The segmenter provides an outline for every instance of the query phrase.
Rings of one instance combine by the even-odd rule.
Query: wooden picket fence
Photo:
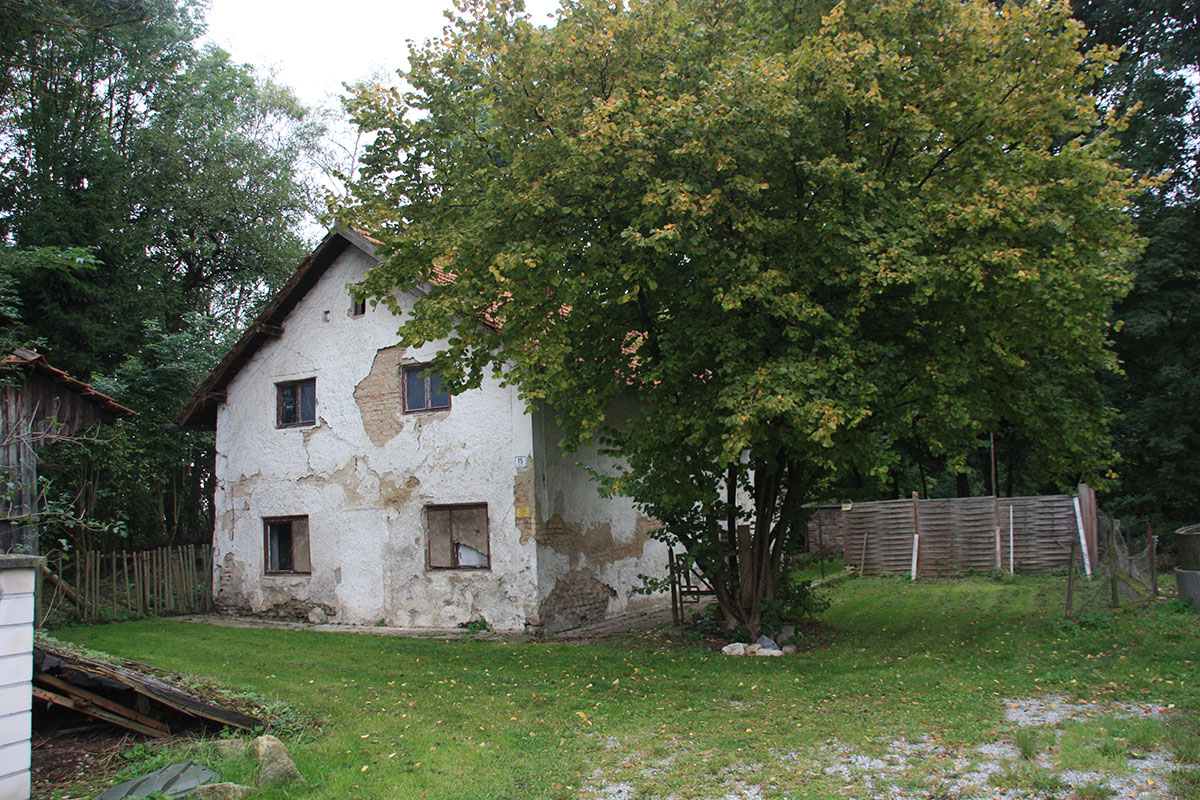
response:
[[[83,622],[125,617],[199,613],[212,610],[212,573],[211,546],[191,544],[139,551],[85,552],[75,554],[71,564],[60,565],[59,576],[70,581],[75,594],[74,605],[77,618]],[[68,574],[61,573],[64,565]]]
[[[1068,568],[1072,561],[1072,546],[1086,542],[1091,567],[1097,566],[1097,523],[1095,493],[1081,483],[1078,497],[1063,495],[1020,497],[982,497],[898,500],[816,506],[808,524],[808,545],[810,553],[822,555],[837,553],[863,574],[902,574],[944,577],[991,571],[1042,573]]]

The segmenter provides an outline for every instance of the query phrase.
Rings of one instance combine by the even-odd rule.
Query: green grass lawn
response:
[[[62,630],[60,638],[181,672],[210,677],[288,704],[321,726],[289,742],[306,785],[261,791],[261,798],[827,798],[868,797],[881,782],[907,797],[935,797],[981,759],[976,748],[999,742],[1012,746],[1012,763],[987,783],[1039,797],[1109,797],[1100,780],[1075,791],[1045,782],[1036,764],[1136,775],[1143,753],[1171,749],[1189,767],[1176,773],[1173,786],[1146,797],[1200,797],[1200,724],[1200,618],[1173,605],[1097,616],[1085,628],[1061,623],[1064,578],[1022,578],[1003,583],[981,578],[957,582],[912,584],[898,579],[857,579],[831,590],[832,607],[822,616],[829,642],[788,658],[730,658],[662,633],[589,644],[417,640],[359,634],[224,627],[176,621],[145,621]],[[1076,719],[1023,735],[1005,716],[1009,701],[1057,696],[1097,703],[1154,703],[1174,710],[1144,719]],[[125,777],[181,756],[208,763],[233,780],[251,782],[253,765],[220,760],[202,744],[185,754],[139,747]]]

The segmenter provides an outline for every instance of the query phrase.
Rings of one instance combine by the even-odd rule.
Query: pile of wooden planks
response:
[[[145,735],[158,738],[170,735],[174,728],[204,720],[248,730],[265,725],[264,721],[203,698],[172,682],[140,670],[130,663],[108,663],[51,642],[40,640],[34,646],[33,697]]]

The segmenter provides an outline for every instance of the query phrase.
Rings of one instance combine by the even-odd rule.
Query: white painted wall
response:
[[[0,556],[0,800],[26,800],[30,797],[32,665],[35,572],[39,559],[26,556]]]
[[[214,550],[216,597],[221,607],[266,614],[296,598],[292,611],[317,602],[333,613],[330,621],[410,627],[450,627],[481,618],[498,630],[518,630],[537,613],[536,543],[516,522],[514,456],[532,456],[530,421],[514,391],[488,378],[482,388],[453,397],[451,410],[403,415],[397,388],[388,420],[367,423],[354,391],[370,376],[375,388],[390,375],[399,387],[397,351],[378,352],[395,345],[399,321],[387,308],[369,308],[364,316],[353,318],[346,284],[360,280],[372,261],[351,246],[288,315],[282,336],[260,348],[227,387],[227,400],[218,407]],[[424,508],[431,504],[488,503],[491,570],[428,570]],[[308,515],[312,569],[311,576],[264,574],[263,517]],[[317,425],[297,428],[276,428],[276,382],[316,377]],[[406,361],[425,362],[438,348],[433,345],[401,355]]]
[[[647,535],[657,524],[640,513],[628,497],[601,497],[596,480],[581,465],[610,475],[618,464],[613,458],[600,455],[592,445],[565,455],[557,445],[562,437],[551,408],[541,408],[534,416],[534,448],[539,466],[537,477],[537,506],[539,519],[538,590],[541,623],[552,630],[565,624],[589,624],[596,617],[578,618],[600,608],[576,601],[579,596],[591,594],[598,607],[600,597],[607,595],[602,617],[611,617],[662,605],[670,600],[665,591],[649,596],[634,591],[645,583],[639,576],[665,577],[667,569],[667,545]],[[603,585],[603,593],[590,579]],[[575,609],[562,609],[564,602]]]

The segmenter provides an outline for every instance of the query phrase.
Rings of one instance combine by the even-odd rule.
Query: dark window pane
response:
[[[293,385],[291,386],[284,386],[279,388],[279,424],[294,424],[297,420],[297,387]]]
[[[316,417],[315,412],[315,381],[300,384],[296,387],[299,391],[299,415],[297,422],[311,423],[315,421]]]
[[[269,562],[268,571],[279,572],[292,571],[294,562],[292,548],[292,527],[290,522],[269,523],[268,528]]]
[[[405,411],[427,410],[429,406],[426,401],[426,386],[425,373],[421,368],[405,370]]]
[[[450,397],[449,392],[443,389],[441,377],[431,373],[427,373],[429,386],[429,408],[435,409],[442,408],[448,408],[450,404]]]

